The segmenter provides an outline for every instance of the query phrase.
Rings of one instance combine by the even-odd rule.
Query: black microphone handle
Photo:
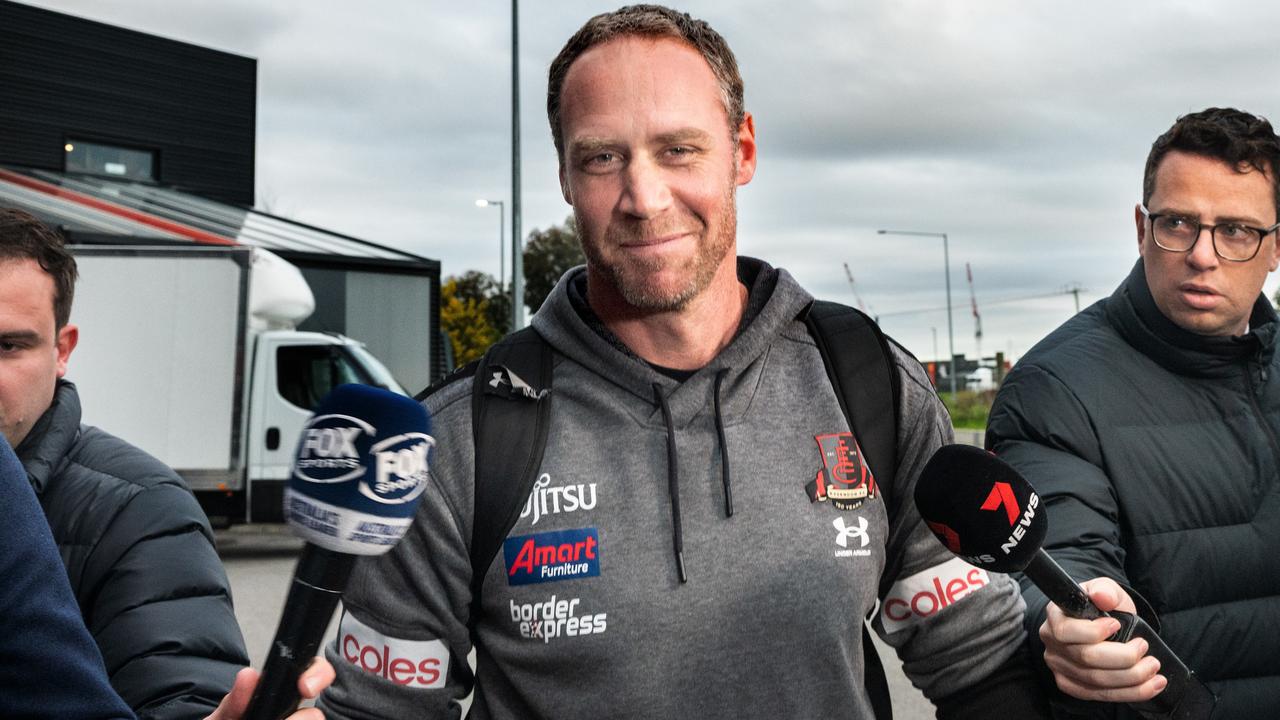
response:
[[[1106,612],[1099,610],[1076,581],[1042,548],[1038,548],[1024,572],[1028,578],[1070,617],[1089,620],[1104,616],[1112,617],[1121,623],[1121,628],[1107,640],[1125,643],[1134,637],[1141,637],[1148,642],[1148,654],[1160,660],[1160,671],[1168,681],[1166,688],[1150,700],[1140,703],[1129,703],[1131,707],[1147,718],[1178,720],[1204,720],[1210,717],[1216,700],[1204,684],[1185,665],[1145,620],[1133,614],[1117,610]]]
[[[1049,599],[1057,605],[1070,617],[1091,620],[1108,614],[1101,611],[1094,605],[1080,585],[1042,548],[1038,548],[1023,572]]]
[[[357,556],[328,550],[307,543],[299,559],[285,607],[257,686],[243,720],[281,720],[297,709],[300,699],[296,681],[313,659],[344,589]]]

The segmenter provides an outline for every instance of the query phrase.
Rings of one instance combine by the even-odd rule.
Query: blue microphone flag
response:
[[[428,481],[430,452],[434,444],[427,412],[414,400],[386,390],[365,385],[347,384],[336,387],[322,400],[301,434],[289,483],[284,496],[286,518],[297,535],[310,543],[334,552],[362,555],[378,555],[390,549],[406,532]]]

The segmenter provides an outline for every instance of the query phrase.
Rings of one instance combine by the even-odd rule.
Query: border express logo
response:
[[[545,645],[553,639],[601,634],[607,630],[607,613],[588,613],[579,609],[580,598],[559,599],[553,594],[548,601],[517,604],[514,600],[510,600],[511,621],[516,624],[521,637],[530,640],[541,640]]]
[[[841,510],[855,510],[868,500],[874,499],[877,494],[876,481],[857,442],[851,432],[844,432],[814,436],[819,447],[823,465],[817,472],[815,478],[806,485],[806,490],[811,502],[831,501],[832,505]]]
[[[503,552],[509,585],[524,585],[599,576],[600,572],[600,558],[601,550],[597,528],[586,528],[549,532],[508,538],[504,541]]]

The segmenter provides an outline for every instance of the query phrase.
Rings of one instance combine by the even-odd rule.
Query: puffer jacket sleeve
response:
[[[1037,366],[1019,367],[1007,378],[998,395],[989,418],[986,445],[1021,473],[1035,488],[1047,507],[1048,531],[1043,548],[1078,582],[1105,575],[1128,587],[1120,536],[1121,520],[1114,488],[1104,470],[1099,442],[1089,415],[1075,394],[1050,372]],[[1043,646],[1037,633],[1046,616],[1047,597],[1024,577],[1019,579],[1027,606],[1026,626],[1034,659],[1043,667]]]
[[[227,576],[215,551],[209,524],[191,492],[175,477],[132,485],[132,497],[124,503],[91,553],[81,587],[94,589],[91,595],[80,599],[86,623],[101,649],[112,684],[141,718],[159,720],[202,718],[215,708],[232,684],[236,671],[249,663],[233,610]]]

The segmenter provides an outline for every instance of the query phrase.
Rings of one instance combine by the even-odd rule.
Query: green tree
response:
[[[483,294],[485,288],[484,279],[496,289],[497,283],[489,276],[471,270],[460,278],[448,277],[441,288],[441,324],[451,342],[455,363],[461,366],[479,357],[505,333],[491,322],[490,299]]]
[[[530,234],[523,255],[525,285],[523,294],[526,307],[537,311],[563,274],[572,267],[585,263],[585,257],[582,251],[574,219],[571,214],[561,226],[553,226],[545,230],[534,229]]]
[[[465,300],[471,300],[479,304],[483,303],[485,315],[489,323],[500,337],[510,332],[511,318],[510,289],[502,287],[492,275],[478,271],[472,270],[452,279],[456,281],[456,295]]]

